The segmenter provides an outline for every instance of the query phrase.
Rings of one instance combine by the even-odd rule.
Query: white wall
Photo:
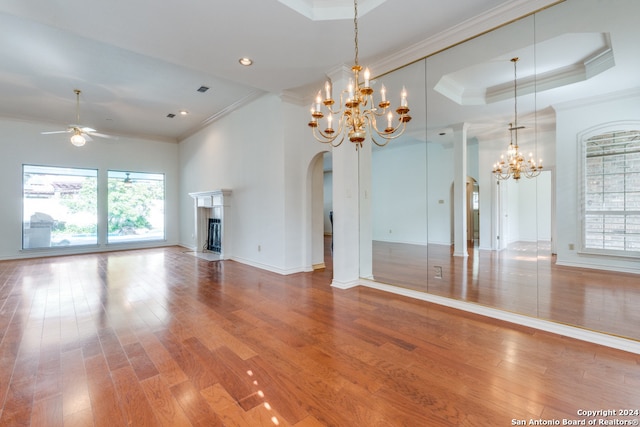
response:
[[[428,143],[427,163],[428,175],[428,192],[427,196],[428,210],[428,239],[429,243],[446,245],[453,244],[453,231],[452,225],[453,218],[452,207],[452,185],[454,178],[454,148],[435,143]]]
[[[69,141],[67,134],[55,135],[40,135],[42,131],[51,130],[52,124],[20,121],[9,119],[0,119],[0,178],[3,202],[0,207],[0,227],[2,234],[0,241],[0,259],[6,259],[48,255],[78,253],[90,251],[100,251],[125,247],[130,248],[174,244],[178,243],[178,178],[177,163],[178,145],[173,143],[121,137],[116,141],[95,139],[82,147],[75,147]],[[64,167],[94,168],[98,170],[99,178],[99,185],[106,186],[106,175],[108,170],[124,170],[165,174],[166,189],[165,200],[166,242],[142,243],[134,243],[126,245],[107,245],[101,241],[98,248],[68,248],[51,250],[21,251],[22,241],[22,164],[46,165]],[[106,204],[106,192],[99,193],[99,203]],[[104,224],[106,220],[101,217],[98,224]]]
[[[314,227],[314,218],[321,214],[323,196],[321,186],[314,186],[315,179],[319,185],[323,150],[327,150],[327,146],[316,141],[307,125],[309,118],[308,104],[300,105],[275,97],[282,108],[281,124],[284,141],[283,149],[284,161],[284,188],[285,200],[284,208],[285,252],[283,274],[303,271],[311,271],[313,266],[324,262],[323,242],[324,242],[322,229],[319,220]]]
[[[230,114],[183,141],[179,144],[180,194],[180,241],[183,246],[194,247],[193,199],[187,193],[220,189],[230,189],[231,237],[232,247],[228,249],[231,257],[260,265],[283,267],[284,263],[284,192],[284,165],[281,106],[275,97],[264,97]]]
[[[426,159],[426,144],[396,144],[392,143],[379,150],[374,150],[372,157],[372,194],[371,198],[373,222],[373,240],[419,244],[427,244],[427,180],[425,163]]]
[[[314,156],[324,148],[315,143],[306,126],[308,112],[306,108],[287,103],[274,95],[266,95],[224,117],[179,144],[179,165],[181,177],[180,194],[180,241],[183,246],[194,247],[193,201],[187,193],[225,188],[231,190],[231,259],[282,274],[309,270],[311,266],[310,248],[311,208],[307,187]]]

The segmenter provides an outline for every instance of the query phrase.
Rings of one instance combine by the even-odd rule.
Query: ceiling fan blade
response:
[[[56,134],[69,133],[72,131],[70,130],[66,130],[62,131],[50,131],[42,132],[40,133],[44,135],[47,134]]]
[[[90,134],[84,133],[83,135],[86,141],[89,142],[93,141],[93,139],[88,135]]]
[[[117,137],[105,134],[92,131],[88,132],[85,132],[89,135],[98,137],[102,138],[113,139],[118,139]]]
[[[82,132],[96,132],[96,130],[92,128],[88,127],[82,127],[78,125],[77,127],[81,129]]]

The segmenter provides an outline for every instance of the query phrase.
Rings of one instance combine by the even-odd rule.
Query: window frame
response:
[[[623,246],[626,247],[627,223],[627,217],[640,215],[640,209],[627,209],[627,194],[640,191],[631,191],[625,186],[622,191],[606,191],[605,184],[605,177],[614,175],[614,169],[608,176],[604,166],[601,174],[602,180],[602,192],[590,194],[588,178],[595,176],[589,174],[588,159],[596,156],[588,156],[588,146],[595,138],[618,133],[633,133],[634,140],[640,139],[640,122],[617,122],[598,127],[579,135],[580,161],[581,170],[579,174],[579,180],[581,189],[579,193],[580,201],[580,234],[581,240],[580,253],[606,256],[630,258],[640,258],[640,250],[634,250],[606,248],[604,243],[607,236],[611,237],[616,235],[623,236]],[[594,194],[616,194],[622,194],[623,206],[621,210],[607,209],[588,209],[589,195]],[[589,224],[588,216],[590,215],[603,215],[602,232],[603,248],[589,247],[589,233],[587,229]],[[604,215],[624,217],[623,233],[607,232]],[[626,156],[635,152],[622,153],[601,154],[597,156],[603,158],[611,156],[624,156],[626,162]],[[623,175],[626,182],[627,175],[636,171],[628,172],[624,167],[622,172],[618,171],[615,175]]]
[[[166,242],[166,173],[161,173],[125,170],[111,169],[106,170],[106,204],[104,213],[106,226],[104,231],[105,235],[105,244],[109,246],[118,245],[129,245],[145,243],[162,242]],[[162,182],[162,236],[147,238],[110,239],[109,220],[111,214],[110,197],[111,185],[109,180],[116,179],[124,179],[128,177],[134,186],[136,181],[144,180],[148,181],[155,180]]]
[[[22,229],[21,236],[21,250],[26,252],[48,250],[63,250],[92,247],[98,247],[100,239],[100,187],[99,170],[95,168],[66,166],[48,165],[41,165],[29,163],[22,163],[22,214],[21,225]],[[28,197],[26,189],[28,181],[27,174],[35,174],[38,169],[40,169],[40,173],[44,175],[47,169],[51,171],[49,175],[72,176],[83,176],[95,179],[95,192],[96,194],[94,202],[95,206],[95,242],[76,244],[39,246],[31,247],[26,245],[27,238],[26,233],[26,224],[25,215],[27,215],[27,207],[25,202]],[[75,173],[62,173],[66,171]],[[29,169],[34,169],[34,171],[29,171]],[[86,174],[80,173],[82,170]],[[95,172],[91,174],[85,172]],[[34,228],[30,225],[29,229]],[[55,195],[55,188],[53,192]]]

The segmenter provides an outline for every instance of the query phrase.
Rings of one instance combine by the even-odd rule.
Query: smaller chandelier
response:
[[[406,88],[402,88],[400,105],[395,111],[398,123],[394,125],[394,115],[390,108],[391,104],[386,95],[386,88],[382,85],[380,91],[380,100],[376,108],[373,95],[374,91],[370,84],[370,69],[365,69],[363,75],[364,81],[360,83],[360,73],[363,69],[358,63],[358,17],[357,0],[354,0],[355,65],[351,67],[354,76],[349,81],[348,87],[340,93],[339,109],[334,110],[335,101],[332,97],[332,85],[328,80],[325,85],[325,96],[322,100],[322,91],[319,91],[315,100],[311,107],[311,121],[307,124],[312,128],[314,137],[321,143],[328,143],[334,147],[340,146],[346,135],[357,148],[361,148],[368,134],[376,145],[383,146],[404,133],[407,124],[411,119],[408,106]],[[378,130],[377,121],[379,117],[386,117],[387,125],[384,130]],[[326,111],[326,126],[324,130],[320,129],[319,120],[325,117]],[[374,133],[383,140],[379,143],[374,137]],[[337,129],[332,128],[336,122]]]
[[[539,176],[543,168],[541,158],[537,164],[533,158],[533,154],[529,153],[529,158],[525,160],[524,155],[519,151],[518,138],[518,130],[524,129],[524,126],[518,126],[517,95],[517,74],[516,63],[520,59],[516,57],[511,59],[514,65],[514,123],[509,123],[510,141],[506,155],[501,155],[500,160],[493,165],[493,173],[498,180],[506,180],[512,177],[517,182],[523,175],[528,178],[533,178]]]

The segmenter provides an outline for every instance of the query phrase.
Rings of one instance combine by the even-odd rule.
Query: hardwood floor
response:
[[[376,280],[432,294],[480,304],[508,311],[633,339],[640,341],[640,276],[634,274],[560,266],[555,264],[549,245],[518,242],[499,252],[470,248],[468,258],[452,257],[450,246],[438,245],[422,246],[377,241],[373,243],[373,273]],[[435,278],[435,266],[441,267],[442,279]]]
[[[344,291],[330,288],[331,264],[328,258],[326,270],[282,276],[231,261],[209,262],[186,254],[184,248],[172,247],[144,250],[0,262],[0,425],[5,426],[327,426],[505,426],[524,420],[590,420],[600,418],[578,415],[579,410],[640,409],[640,356],[508,324],[363,287]],[[615,416],[607,419],[631,419],[640,417]]]

